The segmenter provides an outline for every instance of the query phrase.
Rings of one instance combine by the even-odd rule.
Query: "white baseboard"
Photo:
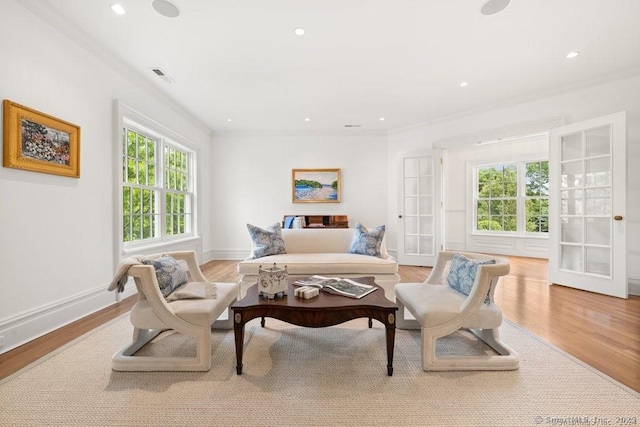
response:
[[[0,321],[0,335],[3,339],[4,344],[0,349],[0,354],[10,350],[95,312],[116,303],[116,293],[107,291],[107,284],[81,294],[70,297]],[[125,288],[125,292],[120,295],[120,300],[137,293],[136,288],[130,284]]]
[[[212,260],[242,260],[246,258],[251,254],[251,250],[211,250],[203,253],[203,263]]]

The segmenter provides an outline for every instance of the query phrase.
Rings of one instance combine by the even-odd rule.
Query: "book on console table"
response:
[[[378,288],[376,287],[364,284],[348,279],[332,278],[316,275],[307,278],[295,280],[294,284],[300,286],[307,286],[316,287],[326,292],[334,294],[358,299],[363,297],[376,290]]]

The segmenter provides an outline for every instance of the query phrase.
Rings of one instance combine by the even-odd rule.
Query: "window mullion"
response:
[[[161,138],[157,155],[158,157],[158,170],[156,173],[156,177],[159,189],[159,222],[160,232],[159,234],[163,240],[167,238],[166,231],[167,219],[168,221],[167,214],[166,193],[167,193],[165,181],[166,172],[165,155],[165,150],[166,142],[164,138]]]

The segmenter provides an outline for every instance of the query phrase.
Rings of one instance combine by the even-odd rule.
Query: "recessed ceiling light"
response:
[[[152,5],[153,9],[160,14],[166,17],[172,18],[179,17],[180,13],[179,9],[172,3],[167,0],[153,0]]]
[[[304,120],[305,122],[309,122],[310,120],[309,116],[308,118],[307,116]]]
[[[304,29],[299,27],[294,30],[294,34],[298,36],[301,36],[305,34],[305,30]]]
[[[386,119],[384,117],[380,117],[379,119],[380,121],[384,121]]]
[[[494,15],[502,11],[510,4],[510,0],[489,0],[483,5],[481,9],[481,13],[486,16]]]
[[[227,118],[227,122],[232,122],[232,119],[231,118]]]
[[[121,4],[119,4],[115,3],[117,4],[111,4],[111,7],[112,11],[118,15],[124,15],[126,12],[124,8]]]
[[[567,59],[571,59],[577,57],[579,54],[579,52],[575,51],[571,51],[573,52],[569,52],[566,56]]]
[[[465,87],[468,86],[468,82],[464,81],[466,82],[461,82],[459,86],[461,87]]]

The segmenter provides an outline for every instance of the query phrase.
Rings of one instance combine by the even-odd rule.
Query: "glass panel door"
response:
[[[423,153],[407,154],[400,159],[400,194],[399,213],[398,260],[401,264],[431,266],[440,247],[441,238],[440,225],[440,182],[440,160],[441,156],[440,151],[432,151]]]
[[[550,282],[626,298],[627,294],[626,251],[626,238],[624,230],[624,215],[626,191],[625,152],[626,141],[624,112],[556,129],[550,135],[550,185],[556,196],[552,198],[550,209],[550,246],[549,275]]]

